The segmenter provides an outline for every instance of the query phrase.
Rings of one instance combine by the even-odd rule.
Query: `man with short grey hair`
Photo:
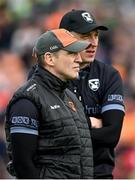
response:
[[[89,42],[77,40],[71,33],[64,29],[56,29],[51,31],[48,31],[40,36],[37,41],[34,48],[34,52],[37,59],[38,67],[32,76],[25,85],[18,90],[14,95],[8,106],[7,113],[7,119],[6,123],[11,141],[9,146],[13,162],[13,166],[17,178],[22,179],[40,179],[38,178],[47,179],[89,179],[93,178],[93,155],[91,139],[89,128],[83,109],[83,107],[77,98],[71,91],[67,89],[68,84],[68,80],[77,78],[80,70],[80,64],[82,60],[79,53],[89,46]]]

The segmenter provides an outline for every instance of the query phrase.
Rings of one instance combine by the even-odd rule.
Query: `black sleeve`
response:
[[[24,179],[32,179],[39,178],[39,174],[33,162],[34,155],[36,154],[37,144],[37,140],[38,136],[34,134],[30,133],[35,129],[32,128],[38,128],[35,125],[36,119],[38,122],[39,116],[37,109],[34,104],[30,101],[26,99],[22,99],[18,101],[11,107],[10,114],[11,127],[10,131],[12,132],[11,135],[11,140],[13,152],[13,162],[17,178]],[[31,122],[30,119],[34,120],[34,125],[29,123],[22,123],[24,122],[20,120],[26,119],[27,116],[27,121],[29,117],[29,122]],[[23,128],[28,130],[24,133],[22,132]],[[21,130],[21,132],[16,132],[16,128],[17,130]]]
[[[102,128],[92,129],[91,130],[91,136],[94,144],[96,145],[97,143],[104,146],[111,147],[115,147],[117,144],[119,140],[122,127],[124,115],[124,113],[123,111],[115,110],[109,110],[111,111],[107,111],[102,114],[102,118],[103,126]]]

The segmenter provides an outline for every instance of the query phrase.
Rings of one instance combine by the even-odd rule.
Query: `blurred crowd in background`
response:
[[[6,171],[6,164],[8,160],[6,152],[6,147],[4,129],[6,107],[10,99],[17,88],[18,88],[26,82],[28,73],[32,65],[36,62],[32,57],[32,50],[37,37],[46,30],[51,29],[58,28],[62,16],[68,11],[72,9],[84,9],[93,13],[99,22],[109,27],[109,31],[100,33],[100,43],[97,54],[97,59],[113,66],[119,71],[123,80],[125,96],[126,113],[121,136],[118,146],[116,148],[116,166],[114,172],[114,176],[118,179],[125,178],[130,179],[135,178],[135,100],[135,0],[66,0],[0,0],[0,179],[5,178],[12,178]],[[113,134],[109,135],[113,137]]]

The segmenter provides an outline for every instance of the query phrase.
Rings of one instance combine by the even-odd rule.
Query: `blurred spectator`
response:
[[[5,117],[6,107],[13,93],[25,82],[26,78],[26,74],[25,67],[21,58],[16,54],[9,51],[4,51],[0,53],[0,178],[8,178],[9,176],[6,170],[5,164],[8,162],[8,158],[6,152],[5,136],[4,131],[4,127]]]
[[[8,84],[8,89],[10,93],[14,93],[17,89],[18,88],[25,82],[26,78],[26,74],[25,67],[21,58],[16,54],[11,52],[6,51],[2,53],[1,52],[0,60],[1,62],[0,63],[1,73],[3,73],[3,76],[6,80],[6,84]]]
[[[50,10],[51,8],[51,6],[56,8],[56,7],[58,8],[54,10],[56,11],[53,11],[47,15],[46,14],[44,21],[43,19],[44,27],[43,25],[44,29],[45,30],[54,29],[59,27],[59,23],[64,14],[71,9],[77,8],[79,5],[79,3],[69,0],[68,3],[67,2],[65,6],[65,1],[59,0],[56,0],[52,1],[52,2],[50,6]]]
[[[17,20],[19,18],[25,17],[23,18],[30,16],[31,12],[32,4],[31,0],[14,0],[10,1],[12,0],[7,0],[8,6],[10,10],[11,8],[11,10],[15,15],[16,13],[17,18],[16,16]]]
[[[123,125],[120,141],[120,145],[123,146],[135,146],[135,99],[132,95],[130,98],[130,96],[126,98],[126,113]]]
[[[3,49],[8,49],[10,47],[10,43],[11,41],[12,35],[15,29],[15,24],[12,20],[10,12],[8,8],[7,7],[6,3],[2,4],[0,6],[0,50]]]
[[[20,23],[17,30],[14,33],[12,37],[11,48],[11,50],[19,54],[19,55],[24,57],[24,61],[25,65],[29,68],[32,62],[31,63],[31,58],[32,50],[36,40],[39,36],[41,33],[41,29],[39,28],[37,23],[36,20],[32,19],[28,18],[30,19],[23,19]],[[28,55],[28,59],[27,57]]]
[[[135,147],[125,146],[124,148],[124,146],[120,148],[117,155],[117,159],[116,164],[117,162],[117,168],[115,168],[114,175],[115,173],[115,178],[118,179],[135,179],[135,163],[134,159],[135,155]]]

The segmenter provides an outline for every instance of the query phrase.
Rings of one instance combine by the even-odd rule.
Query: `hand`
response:
[[[102,120],[103,119],[99,119],[92,117],[90,117],[91,124],[91,128],[102,128],[103,127]]]

